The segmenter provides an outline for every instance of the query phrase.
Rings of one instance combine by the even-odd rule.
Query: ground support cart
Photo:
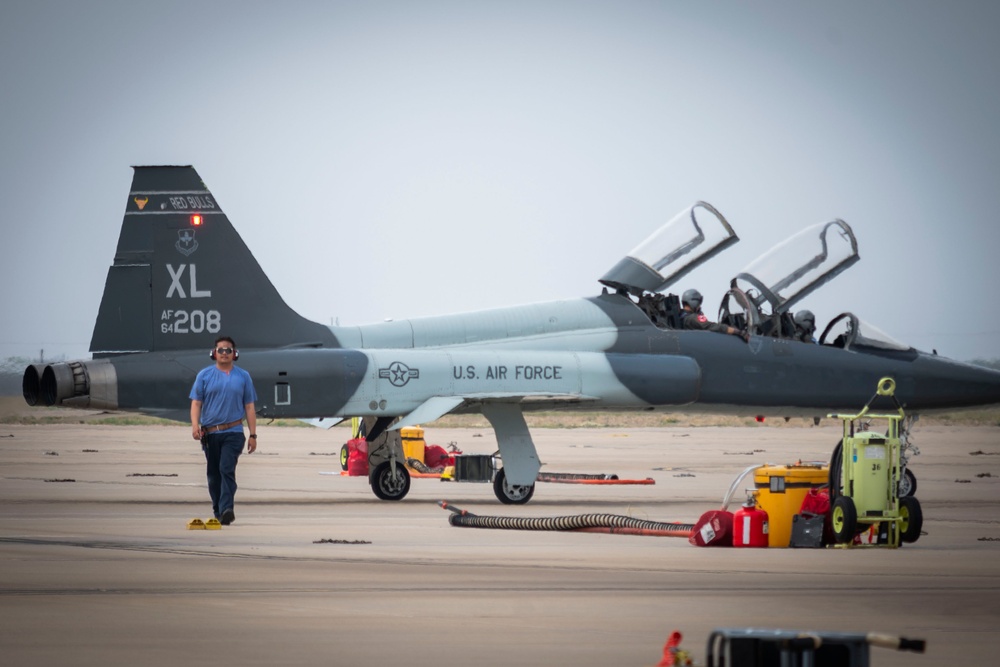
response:
[[[920,639],[910,639],[873,633],[805,632],[786,630],[746,628],[718,628],[710,634],[707,642],[706,663],[707,667],[811,667],[827,665],[836,665],[842,667],[869,667],[869,646],[921,653],[925,652],[925,641]]]
[[[922,525],[922,512],[917,498],[910,496],[900,497],[899,491],[901,446],[900,427],[906,415],[894,396],[895,380],[887,377],[879,380],[876,393],[858,415],[828,415],[843,420],[844,437],[834,454],[830,469],[831,517],[835,540],[840,544],[849,545],[859,533],[875,524],[882,524],[886,530],[886,538],[879,546],[898,547],[901,542],[914,542],[919,538]],[[870,413],[870,407],[877,397],[888,397],[895,405],[896,413]],[[870,430],[871,420],[885,420],[889,424],[885,432]],[[862,430],[855,430],[860,422]]]

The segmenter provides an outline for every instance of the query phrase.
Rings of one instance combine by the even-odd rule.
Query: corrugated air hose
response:
[[[553,473],[539,472],[537,476],[537,481],[570,480],[619,480],[617,474],[594,474],[572,473]]]
[[[449,522],[452,526],[514,530],[533,530],[594,532],[653,536],[688,537],[694,528],[693,524],[656,522],[619,515],[605,514],[587,514],[556,517],[525,517],[479,516],[449,505],[446,501],[438,501],[441,507],[450,511]]]
[[[537,482],[545,482],[571,484],[612,485],[651,485],[656,483],[652,478],[624,480],[620,479],[617,474],[587,474],[573,473],[539,472],[536,479]]]

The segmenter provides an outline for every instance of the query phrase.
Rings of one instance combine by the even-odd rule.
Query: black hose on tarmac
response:
[[[619,480],[618,475],[614,474],[594,474],[572,473],[551,473],[539,472],[536,481],[589,480]]]
[[[605,514],[588,514],[557,517],[525,517],[479,516],[460,509],[449,506],[446,501],[439,501],[442,507],[451,511],[449,522],[452,526],[514,530],[581,531],[663,536],[688,537],[693,529],[693,524],[656,522],[619,515]]]

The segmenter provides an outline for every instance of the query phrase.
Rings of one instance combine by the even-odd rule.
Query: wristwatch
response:
[[[256,439],[257,437],[257,435],[255,434],[250,434],[248,437],[251,439]]]

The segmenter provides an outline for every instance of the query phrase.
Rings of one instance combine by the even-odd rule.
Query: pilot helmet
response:
[[[682,304],[689,305],[695,310],[700,309],[703,299],[702,295],[697,289],[689,289],[682,294]]]
[[[805,309],[797,312],[794,316],[794,321],[798,327],[810,333],[815,332],[815,315],[809,310]]]

